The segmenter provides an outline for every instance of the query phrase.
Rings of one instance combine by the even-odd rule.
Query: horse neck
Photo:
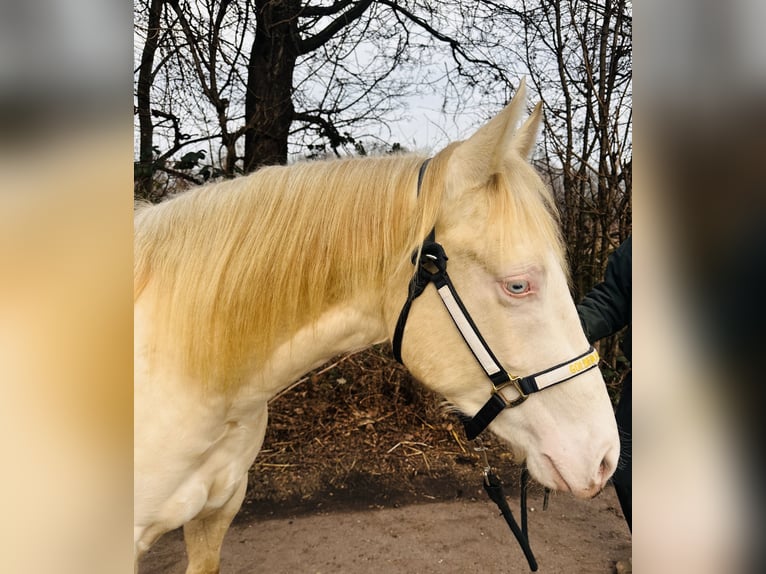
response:
[[[206,214],[188,234],[217,240],[199,241],[199,257],[171,260],[168,301],[177,301],[176,309],[157,301],[159,341],[168,348],[178,347],[181,364],[186,364],[191,375],[226,393],[274,394],[303,373],[338,354],[363,348],[387,338],[390,331],[389,285],[393,276],[401,279],[393,291],[400,305],[405,298],[408,278],[397,269],[407,260],[412,241],[407,235],[415,208],[418,159],[387,158],[368,162],[288,168],[268,168],[253,177],[226,183],[227,193],[209,190],[185,197],[178,210]],[[200,262],[216,264],[215,272],[203,273],[191,298],[186,287],[174,281],[177,276],[200,277]]]
[[[271,397],[288,387],[303,374],[325,363],[337,355],[361,350],[387,339],[388,333],[379,299],[366,296],[356,298],[338,305],[322,314],[318,320],[294,333],[292,337],[277,348],[255,377],[259,389]]]
[[[405,269],[402,265],[411,249],[407,235],[415,209],[415,186],[420,158],[409,159],[405,170],[392,170],[393,176],[371,178],[368,168],[382,172],[381,167],[399,160],[389,158],[376,165],[368,162],[362,170],[357,166],[347,172],[349,184],[362,191],[357,194],[363,201],[356,204],[380,211],[368,218],[350,208],[350,203],[340,207],[344,217],[331,220],[329,229],[322,224],[303,230],[304,237],[341,236],[340,242],[346,250],[330,250],[329,256],[322,253],[313,256],[307,270],[310,276],[318,260],[329,266],[319,277],[331,277],[329,291],[340,295],[316,315],[310,324],[302,325],[274,350],[258,376],[264,388],[277,392],[300,375],[339,354],[355,351],[388,339],[398,312],[394,307],[403,304],[412,267]],[[385,179],[385,189],[372,189]],[[338,228],[337,221],[353,219]],[[311,223],[322,222],[321,218],[313,217]]]

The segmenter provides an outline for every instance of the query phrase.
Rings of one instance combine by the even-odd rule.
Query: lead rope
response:
[[[527,507],[527,491],[529,474],[525,466],[522,470],[520,484],[520,490],[521,528],[518,524],[506,500],[501,480],[494,473],[488,462],[486,450],[480,438],[473,439],[477,446],[473,449],[480,453],[484,464],[483,473],[483,486],[489,497],[498,507],[502,515],[518,542],[528,562],[531,571],[535,573],[538,569],[537,562],[531,549],[528,536]],[[547,510],[549,489],[545,488],[543,510]]]

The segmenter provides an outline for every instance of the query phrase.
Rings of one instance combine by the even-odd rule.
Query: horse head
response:
[[[550,488],[570,492],[583,499],[598,494],[617,466],[619,440],[611,403],[599,368],[596,357],[584,335],[568,285],[568,272],[553,197],[528,160],[539,129],[541,110],[539,104],[524,123],[519,121],[524,105],[524,83],[508,106],[467,140],[450,145],[431,160],[424,172],[417,202],[421,242],[432,223],[435,239],[445,252],[449,277],[467,315],[509,379],[548,372],[557,365],[559,377],[525,400],[514,383],[495,387],[475,351],[458,328],[446,304],[431,285],[412,304],[401,341],[401,358],[416,378],[441,394],[464,415],[474,417],[497,393],[502,399],[502,407],[487,428],[506,441],[538,482]],[[401,309],[402,282],[408,272],[397,273],[397,298],[391,309]],[[434,214],[431,220],[421,214],[429,211]]]

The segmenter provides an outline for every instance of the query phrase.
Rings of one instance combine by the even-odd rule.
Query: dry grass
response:
[[[480,457],[466,441],[459,420],[441,407],[441,399],[415,382],[404,368],[392,360],[389,346],[379,346],[360,353],[341,357],[312,373],[274,400],[270,406],[270,420],[263,448],[251,470],[245,510],[261,515],[353,507],[371,507],[479,496],[483,496]],[[490,449],[490,462],[508,484],[515,485],[519,471],[505,448],[489,435],[483,441]],[[508,494],[517,490],[511,485]]]

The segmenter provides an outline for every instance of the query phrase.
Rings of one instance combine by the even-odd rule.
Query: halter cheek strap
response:
[[[479,364],[492,384],[492,390],[490,398],[474,417],[463,417],[463,422],[468,440],[474,439],[506,408],[512,408],[524,402],[530,394],[569,380],[598,366],[598,354],[592,346],[584,353],[570,360],[525,377],[516,377],[507,373],[482,336],[459,296],[447,273],[447,256],[442,246],[435,241],[435,230],[433,228],[421,246],[419,260],[417,250],[411,258],[416,270],[409,284],[407,299],[399,315],[392,342],[394,358],[402,364],[401,349],[405,326],[412,304],[425,290],[429,284],[433,283],[454,324]],[[512,385],[518,394],[515,398],[508,400],[501,391]],[[419,191],[428,159],[420,168],[417,187]]]

